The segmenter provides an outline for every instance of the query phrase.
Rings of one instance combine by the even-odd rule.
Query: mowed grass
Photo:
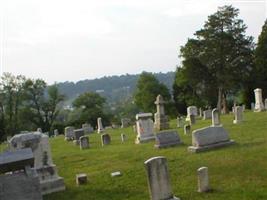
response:
[[[187,151],[187,147],[191,145],[191,135],[184,135],[182,128],[177,129],[175,120],[171,121],[171,128],[178,130],[178,132],[184,144],[180,146],[159,150],[154,148],[154,142],[143,144],[134,144],[136,134],[133,131],[131,127],[125,129],[107,130],[106,132],[110,134],[112,139],[111,145],[101,147],[100,134],[95,134],[89,135],[91,148],[86,150],[80,150],[78,146],[74,146],[71,142],[64,141],[64,137],[51,138],[50,141],[54,163],[57,165],[59,175],[63,177],[66,185],[66,191],[52,194],[44,196],[44,200],[56,200],[60,199],[69,200],[85,200],[89,199],[96,200],[145,200],[149,199],[149,194],[144,163],[148,159],[155,156],[163,156],[167,157],[173,192],[175,195],[183,200],[234,200],[238,199],[245,200],[267,200],[267,112],[255,113],[248,111],[244,113],[244,123],[236,125],[232,123],[233,115],[227,115],[221,116],[221,121],[231,138],[237,142],[235,145],[219,149],[197,154],[192,154]],[[203,194],[197,193],[197,182],[196,169],[206,165],[209,169],[210,184],[213,190],[212,192]],[[75,181],[75,175],[79,173],[86,173],[88,177],[88,184],[77,187]],[[208,120],[203,121],[199,119],[196,125],[193,126],[193,130],[210,125],[212,121]],[[122,177],[111,177],[110,173],[116,171],[122,171]],[[127,135],[127,141],[121,144],[120,134],[123,133]]]

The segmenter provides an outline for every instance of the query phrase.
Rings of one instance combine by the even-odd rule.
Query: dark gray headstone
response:
[[[156,134],[156,142],[155,147],[158,148],[163,148],[167,147],[174,146],[181,144],[181,141],[179,136],[177,132],[178,131],[171,130],[173,131],[163,131]]]
[[[83,137],[84,135],[84,129],[77,129],[75,130],[74,131],[74,140],[80,141],[79,140],[82,135]]]

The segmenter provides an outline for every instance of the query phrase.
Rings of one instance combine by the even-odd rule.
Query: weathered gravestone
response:
[[[111,138],[109,134],[105,133],[101,135],[101,138],[102,146],[107,145],[109,145],[111,142]]]
[[[37,132],[38,132],[42,133],[42,129],[41,128],[37,128]]]
[[[137,144],[147,142],[155,139],[154,132],[154,127],[153,129],[154,124],[152,118],[151,120],[152,114],[153,113],[144,113],[142,114],[137,114],[136,116],[136,120],[137,136],[135,142]]]
[[[81,150],[89,148],[89,137],[87,136],[81,136],[79,139],[80,143],[79,141],[80,147]]]
[[[76,185],[79,185],[77,186],[82,185],[87,183],[87,175],[84,173],[80,174],[77,174],[76,177]]]
[[[58,129],[55,129],[54,132],[54,137],[57,137],[59,134]]]
[[[212,117],[212,111],[210,110],[206,110],[204,111],[203,112],[203,120],[211,119]]]
[[[155,157],[151,158],[144,163],[147,174],[150,197],[151,200],[179,200],[179,198],[175,197],[173,194],[170,181],[167,163],[167,159],[165,157],[159,156],[160,157]]]
[[[94,129],[93,128],[90,124],[84,123],[86,124],[82,124],[82,129],[83,129],[85,134],[88,134],[93,133]]]
[[[179,116],[177,118],[177,127],[180,128],[184,126],[184,121],[183,117]]]
[[[73,143],[76,145],[79,145],[80,139],[80,137],[84,136],[84,129],[78,129],[74,130],[74,139]]]
[[[156,142],[154,146],[157,148],[163,148],[167,147],[174,146],[178,145],[182,143],[178,134],[177,131],[171,130],[167,131],[164,131],[160,132],[155,135],[155,142]]]
[[[190,115],[193,115],[197,117],[198,113],[197,115],[197,107],[195,106],[191,106],[187,107],[187,114],[186,121],[190,121]]]
[[[129,126],[131,122],[132,121],[128,118],[122,118],[121,121],[121,128],[125,128]]]
[[[154,122],[155,120],[154,125],[155,129],[159,131],[161,130],[168,129],[169,127],[168,116],[165,115],[165,112],[164,107],[165,101],[164,101],[162,96],[160,95],[158,95],[155,102],[157,111],[154,115]]]
[[[0,176],[0,199],[3,200],[42,200],[42,196],[41,192],[39,179],[37,174],[35,170],[30,168],[34,165],[34,159],[32,151],[30,148],[23,149],[11,152],[7,152],[0,154],[0,173],[7,173]]]
[[[255,109],[255,103],[252,102],[251,105],[251,110],[254,111]]]
[[[255,96],[255,105],[254,112],[260,112],[264,110],[264,105],[262,101],[262,89],[258,88],[254,90]]]
[[[218,109],[216,108],[212,110],[212,126],[221,126],[220,119],[220,114]]]
[[[197,170],[198,180],[198,192],[206,192],[210,191],[209,181],[208,172],[208,168],[206,167],[202,167]]]
[[[210,127],[206,127],[201,129],[195,130],[192,133],[192,146],[188,147],[188,151],[196,153],[200,152],[216,148],[227,146],[235,143],[232,139],[231,141],[226,130],[221,126],[212,126]]]
[[[65,136],[65,140],[68,141],[75,139],[74,138],[74,127],[70,126],[66,127],[65,126],[65,131],[64,132]]]
[[[97,129],[98,133],[102,133],[104,130],[104,128],[102,122],[102,118],[98,117],[100,118],[97,118],[97,125],[98,131]]]
[[[57,173],[56,165],[53,164],[50,147],[49,142],[49,137],[39,132],[27,132],[29,133],[15,135],[10,141],[10,146],[11,150],[17,150],[27,148],[31,148],[34,156],[34,168],[37,172],[39,179],[41,187],[41,191],[43,195],[48,194],[54,192],[65,190],[65,187],[63,178],[59,177]]]
[[[190,134],[191,130],[191,126],[189,124],[185,124],[187,125],[184,125],[184,134],[186,135]]]
[[[194,115],[190,115],[190,117],[188,118],[190,118],[189,122],[191,126],[195,124],[196,122],[196,116]]]
[[[237,124],[242,122],[243,120],[243,108],[240,106],[236,106],[235,109],[234,115],[235,113],[235,119],[233,121],[234,124]]]

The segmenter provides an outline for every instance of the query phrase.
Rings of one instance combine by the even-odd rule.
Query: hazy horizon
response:
[[[134,1],[124,0],[105,0],[101,1],[93,0],[62,1],[58,0],[49,0],[45,1],[35,0],[11,0],[0,3],[1,11],[1,60],[1,71],[24,75],[31,78],[41,78],[49,83],[70,81],[75,82],[82,80],[100,78],[106,76],[130,74],[138,74],[143,71],[156,72],[154,73],[174,71],[180,61],[178,54],[180,46],[185,44],[188,38],[193,36],[194,32],[201,28],[209,15],[213,14],[219,6],[231,4],[240,10],[240,17],[248,27],[246,35],[252,35],[256,41],[266,18],[266,0],[259,0],[253,1],[245,0],[241,1],[237,0],[230,1],[220,0],[184,0],[180,1],[174,0],[165,1],[161,0]]]

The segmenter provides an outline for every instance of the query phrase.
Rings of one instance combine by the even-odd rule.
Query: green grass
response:
[[[221,117],[222,123],[229,133],[231,138],[238,143],[229,147],[196,154],[187,153],[187,148],[191,143],[191,135],[184,135],[182,129],[177,130],[185,145],[160,150],[153,148],[154,142],[138,145],[134,144],[135,134],[131,128],[112,130],[106,131],[112,136],[112,144],[101,148],[100,135],[96,134],[90,135],[90,142],[91,148],[87,150],[81,150],[70,142],[66,142],[62,136],[50,140],[54,162],[57,166],[58,170],[60,176],[64,177],[66,187],[66,191],[52,194],[44,196],[44,200],[56,200],[60,199],[69,200],[84,200],[88,199],[117,200],[147,200],[149,197],[146,175],[144,167],[144,161],[154,156],[165,156],[168,161],[170,175],[174,194],[184,200],[234,200],[238,199],[245,200],[267,200],[267,112],[263,113],[259,113],[245,112],[245,120],[242,124],[236,125],[232,124],[233,115],[226,115]],[[196,170],[203,166],[209,167],[209,172],[210,182],[213,192],[202,194],[197,193],[197,183]],[[87,185],[77,187],[75,181],[75,175],[78,173],[87,173],[89,181]],[[210,120],[198,120],[193,129],[204,127],[210,124]],[[111,178],[110,173],[115,171],[121,171],[123,176]],[[128,137],[126,142],[122,144],[120,138],[120,133],[125,133]],[[171,128],[175,128],[176,121],[174,119],[171,123]]]

